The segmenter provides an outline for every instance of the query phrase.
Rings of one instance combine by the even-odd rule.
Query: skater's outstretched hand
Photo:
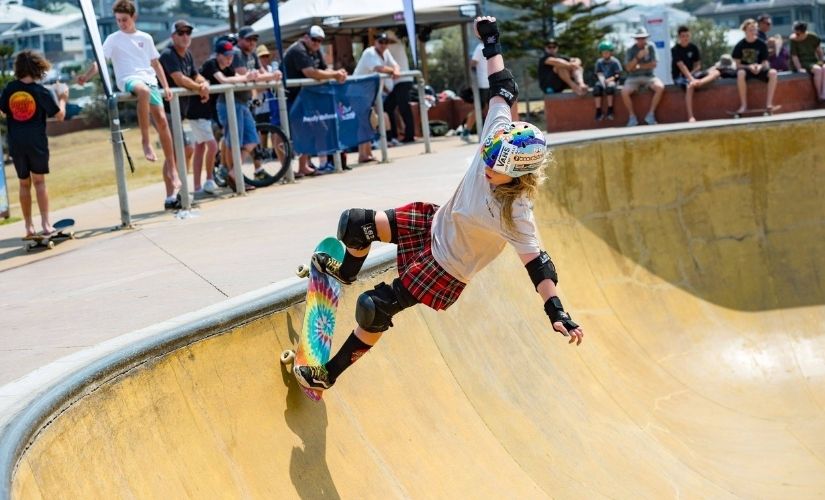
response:
[[[565,336],[570,337],[568,344],[576,343],[576,345],[580,345],[583,340],[584,332],[582,328],[578,325],[574,328],[569,330],[565,327],[565,323],[561,321],[555,321],[553,325],[554,330],[560,333]]]

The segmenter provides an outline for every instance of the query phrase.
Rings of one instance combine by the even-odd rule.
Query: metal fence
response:
[[[277,99],[281,126],[286,136],[290,139],[290,130],[284,85],[280,82],[251,82],[247,83],[214,85],[209,88],[209,94],[224,94],[226,102],[229,139],[235,179],[236,193],[240,195],[245,194],[242,169],[242,156],[236,112],[234,92],[239,91],[257,89],[274,89]],[[118,103],[137,100],[134,95],[127,93],[117,93],[108,99],[108,108],[120,210],[121,227],[128,228],[132,226],[127,189],[123,140],[118,109]],[[179,175],[182,183],[180,193],[184,211],[191,209],[192,199],[187,180],[183,131],[180,109],[180,97],[198,95],[198,93],[175,86],[172,90],[172,98],[170,102],[171,121],[170,125],[173,138],[175,157],[182,160],[176,162]],[[420,71],[403,71],[400,76],[413,76],[418,84],[418,99],[422,132],[426,153],[431,153],[429,122],[425,100],[423,75]],[[375,105],[379,118],[378,128],[382,163],[389,161],[384,115],[383,96],[380,89],[376,97]],[[290,79],[287,83],[286,87],[298,87],[337,84],[329,80],[321,81],[311,79]],[[340,151],[334,154],[334,163],[337,172],[342,172]],[[294,182],[294,174],[290,166],[285,177],[285,182]],[[380,80],[390,78],[390,75],[380,74]],[[349,76],[348,81],[366,78]]]

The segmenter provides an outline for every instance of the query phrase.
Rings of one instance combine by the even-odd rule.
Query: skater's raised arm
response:
[[[475,32],[483,44],[482,53],[487,60],[487,64],[491,94],[490,105],[499,102],[506,102],[508,106],[512,106],[516,101],[518,96],[518,87],[511,72],[505,68],[501,46],[499,42],[500,35],[495,17],[489,16],[475,18]]]
[[[559,298],[556,286],[558,282],[558,276],[554,265],[549,255],[544,250],[539,253],[518,254],[538,292],[544,302],[544,309],[550,320],[554,330],[570,338],[569,343],[581,344],[584,336],[584,330],[573,321],[569,314],[565,311]]]

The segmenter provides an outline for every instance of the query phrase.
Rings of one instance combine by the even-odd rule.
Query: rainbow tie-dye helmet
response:
[[[481,146],[481,156],[486,166],[496,171],[512,177],[517,177],[534,172],[541,166],[544,161],[546,152],[546,143],[544,135],[538,128],[528,122],[516,121],[495,130],[490,133]]]

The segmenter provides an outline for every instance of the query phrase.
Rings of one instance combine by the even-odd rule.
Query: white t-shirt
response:
[[[469,282],[474,275],[497,257],[509,242],[519,254],[539,253],[541,249],[534,220],[531,201],[523,197],[514,200],[512,213],[516,228],[512,234],[506,231],[501,218],[501,208],[493,196],[493,188],[484,176],[484,165],[479,148],[474,157],[470,167],[452,197],[436,212],[432,228],[432,254],[438,264],[454,277],[465,283]],[[510,107],[503,103],[491,104],[482,134],[485,138],[492,129],[504,126],[511,121]]]
[[[115,32],[108,36],[103,44],[103,54],[105,58],[112,60],[117,85],[119,89],[124,90],[126,79],[137,78],[150,85],[158,85],[155,69],[151,65],[152,60],[159,59],[160,55],[155,47],[152,37],[147,33],[138,30],[133,33],[126,33],[122,31]]]
[[[353,73],[354,76],[369,75],[376,73],[374,68],[378,66],[393,66],[397,64],[389,50],[384,50],[383,54],[379,54],[374,47],[368,47],[363,53]],[[393,87],[393,80],[389,78],[383,80],[386,92],[390,92]]]
[[[489,88],[489,84],[487,66],[487,61],[482,52],[483,44],[479,43],[474,50],[471,59],[476,62],[475,71],[479,89],[485,89]]]

